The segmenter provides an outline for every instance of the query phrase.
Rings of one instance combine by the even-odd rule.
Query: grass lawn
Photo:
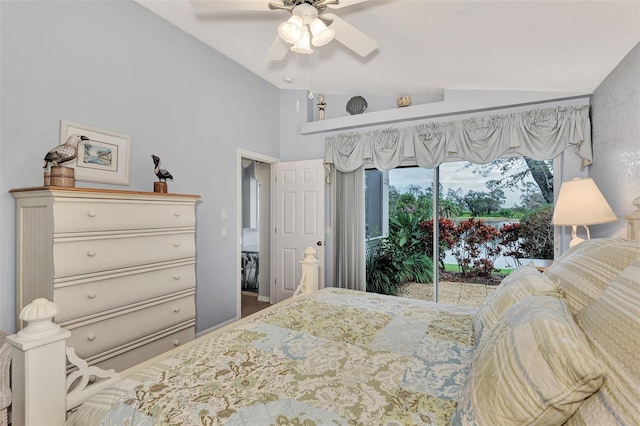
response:
[[[461,272],[458,265],[456,264],[445,264],[445,271],[450,272]],[[498,272],[495,273],[501,275],[506,275],[510,274],[513,270],[514,269],[498,269]]]

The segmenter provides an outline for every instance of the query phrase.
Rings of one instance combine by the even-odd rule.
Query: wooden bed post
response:
[[[633,205],[636,206],[636,209],[637,210],[624,217],[627,219],[627,239],[632,240],[640,240],[640,195],[633,200]]]
[[[40,298],[25,306],[20,314],[19,318],[28,322],[27,326],[16,334],[6,337],[12,349],[12,424],[17,425],[63,425],[66,420],[66,339],[72,334],[53,322],[52,318],[58,313],[58,306],[46,299]]]
[[[316,251],[313,247],[307,247],[304,252],[304,259],[300,261],[301,267],[301,280],[299,285],[293,295],[296,296],[302,293],[311,293],[317,291],[319,287],[319,273],[319,260],[315,257]]]

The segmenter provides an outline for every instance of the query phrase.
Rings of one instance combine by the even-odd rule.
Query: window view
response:
[[[553,161],[538,161],[522,157],[499,159],[489,164],[479,165],[466,162],[445,163],[439,167],[439,219],[439,258],[434,260],[433,234],[434,171],[416,167],[400,168],[385,172],[370,169],[365,173],[367,248],[367,290],[387,294],[395,294],[433,300],[433,269],[438,266],[440,273],[439,302],[478,306],[510,270],[534,259],[553,259],[554,237],[551,222],[553,211]]]

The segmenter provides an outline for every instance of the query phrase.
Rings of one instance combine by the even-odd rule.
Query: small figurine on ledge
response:
[[[77,134],[70,135],[65,143],[50,149],[44,158],[44,170],[48,167],[49,163],[52,163],[51,172],[44,172],[45,185],[74,187],[74,169],[68,167],[60,166],[60,164],[73,160],[77,157],[78,144],[89,139],[88,137]]]
[[[319,120],[324,120],[325,118],[325,110],[327,105],[325,101],[325,96],[321,94],[318,97],[318,101],[317,105],[318,109],[318,116]]]
[[[155,175],[159,178],[159,182],[154,182],[154,192],[167,193],[167,186],[166,179],[170,179],[173,180],[173,177],[170,172],[165,169],[159,168],[160,158],[155,155],[151,155],[155,166],[154,171]]]

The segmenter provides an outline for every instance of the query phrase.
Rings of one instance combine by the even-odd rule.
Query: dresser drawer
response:
[[[54,232],[58,233],[67,232],[84,232],[97,231],[183,227],[195,227],[195,214],[194,205],[189,203],[153,202],[147,202],[104,200],[83,201],[63,198],[55,200],[53,204],[54,226]]]
[[[143,345],[137,346],[127,350],[119,351],[117,355],[110,357],[96,357],[95,361],[88,360],[90,365],[94,365],[104,369],[113,369],[120,372],[163,353],[189,342],[195,339],[195,333],[193,325],[188,328],[154,340],[143,342]]]
[[[195,318],[195,298],[192,292],[190,295],[163,302],[123,311],[119,314],[109,315],[103,319],[80,323],[76,326],[72,325],[67,327],[71,332],[71,336],[67,341],[67,346],[73,347],[77,355],[82,358],[87,358],[114,347],[119,346],[180,323]]]
[[[194,260],[188,264],[175,266],[165,266],[152,269],[147,268],[140,270],[117,274],[105,275],[95,278],[69,282],[55,286],[53,300],[60,307],[55,319],[58,324],[90,315],[174,293],[196,287]]]
[[[53,251],[54,255],[54,278],[66,277],[74,275],[105,271],[120,268],[130,267],[165,261],[195,257],[195,248],[194,233],[191,231],[182,233],[125,234],[116,236],[88,238],[60,238],[54,239]]]

